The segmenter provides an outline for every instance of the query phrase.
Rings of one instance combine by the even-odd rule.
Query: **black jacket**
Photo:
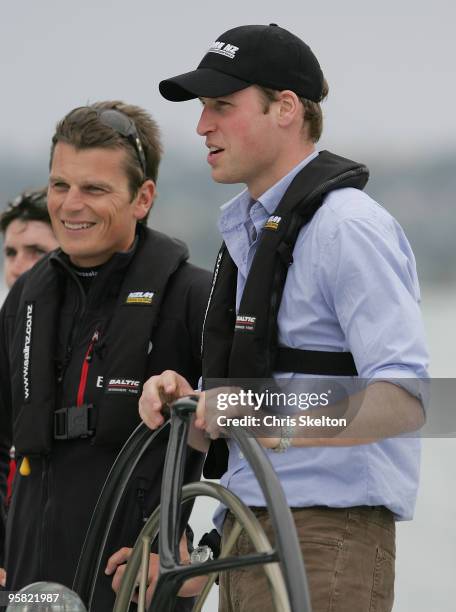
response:
[[[195,386],[200,375],[201,328],[210,284],[210,274],[189,264],[183,247],[161,234],[140,228],[134,251],[116,255],[102,267],[85,297],[78,278],[68,266],[68,257],[58,252],[44,259],[32,270],[18,280],[8,296],[0,315],[0,450],[2,486],[7,470],[7,450],[17,439],[19,455],[28,454],[32,474],[16,477],[8,517],[5,551],[8,590],[16,590],[37,580],[50,580],[71,586],[85,532],[102,485],[119,449],[139,422],[137,402],[144,379],[168,369],[177,370]],[[136,471],[124,500],[108,549],[110,553],[133,544],[144,520],[159,501],[162,468],[167,439],[166,433],[152,447]],[[59,440],[53,439],[53,410],[76,405],[83,389],[83,403],[96,406],[95,435],[85,439]],[[160,296],[153,295],[160,302],[149,337],[141,337],[136,320],[147,306],[148,290],[154,293],[158,274],[173,256],[177,265]],[[46,301],[54,308],[54,315],[41,318],[31,334],[32,350],[26,376],[24,372],[24,311],[33,302],[37,313]],[[112,609],[111,578],[106,578],[94,607],[100,611]],[[187,464],[187,481],[200,478],[201,456],[191,450]],[[83,375],[83,364],[95,330],[102,333]],[[137,377],[141,385],[132,389],[115,387]],[[131,291],[130,278],[143,279],[137,292]],[[149,247],[157,243],[161,245],[152,256]],[[41,405],[33,404],[34,393],[40,396]],[[37,278],[46,290],[33,286]],[[32,291],[34,301],[23,300]],[[117,371],[110,370],[117,358]],[[137,346],[138,358],[132,359],[134,352]],[[24,379],[28,386],[25,394]]]

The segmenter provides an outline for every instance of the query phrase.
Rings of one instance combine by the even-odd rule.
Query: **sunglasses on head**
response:
[[[88,109],[96,113],[99,120],[105,126],[110,128],[123,137],[133,146],[137,155],[144,177],[147,178],[146,160],[143,147],[137,130],[134,121],[124,113],[117,109],[100,109],[86,106],[76,108],[68,114],[65,120],[75,119],[78,111],[86,110]]]

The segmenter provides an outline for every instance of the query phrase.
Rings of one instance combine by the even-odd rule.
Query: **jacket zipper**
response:
[[[75,282],[79,295],[79,303],[74,313],[73,323],[69,335],[65,349],[65,354],[59,370],[57,378],[56,399],[55,407],[61,407],[62,401],[62,386],[67,367],[70,364],[74,345],[77,334],[81,326],[86,310],[87,300],[82,286],[78,278],[67,264],[59,259],[55,259],[65,271],[71,279]]]
[[[76,405],[79,407],[84,404],[84,397],[86,388],[89,369],[90,365],[93,355],[94,347],[96,343],[99,339],[99,332],[100,331],[96,330],[93,335],[89,343],[87,351],[84,358],[82,367],[77,395],[77,400]]]

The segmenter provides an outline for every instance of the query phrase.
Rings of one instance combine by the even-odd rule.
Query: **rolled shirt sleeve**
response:
[[[321,249],[321,263],[320,286],[322,294],[335,313],[346,339],[347,348],[352,352],[360,378],[376,380],[390,380],[404,387],[427,404],[428,355],[420,307],[420,293],[414,256],[409,243],[400,225],[380,206],[374,203],[352,216],[344,216],[335,224]],[[355,194],[359,198],[369,198],[364,194]]]

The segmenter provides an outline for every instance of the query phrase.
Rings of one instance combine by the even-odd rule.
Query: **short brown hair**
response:
[[[25,222],[32,221],[39,221],[51,225],[51,221],[47,209],[47,187],[34,190],[28,190],[23,192],[16,198],[8,203],[6,208],[0,215],[0,229],[2,233],[5,233],[8,227],[13,221],[18,220]]]
[[[329,91],[329,87],[326,79],[323,79],[323,84],[321,97],[319,101],[315,102],[302,97],[298,97],[303,106],[304,114],[304,119],[303,126],[308,126],[308,136],[313,142],[317,142],[320,138],[323,130],[323,115],[320,103],[327,97]],[[256,85],[261,94],[263,99],[263,111],[265,114],[269,112],[270,104],[277,100],[278,91],[276,90]]]
[[[103,101],[73,110],[57,123],[56,130],[52,140],[50,159],[51,166],[56,143],[61,142],[72,145],[77,149],[86,149],[98,147],[110,149],[124,149],[127,153],[125,170],[129,181],[129,185],[132,198],[146,179],[150,178],[156,183],[162,151],[160,132],[157,124],[146,111],[136,106],[126,104],[120,101]],[[130,141],[112,128],[99,121],[99,111],[114,108],[130,118],[134,123],[144,152],[146,164],[146,177],[144,174],[136,149]]]

